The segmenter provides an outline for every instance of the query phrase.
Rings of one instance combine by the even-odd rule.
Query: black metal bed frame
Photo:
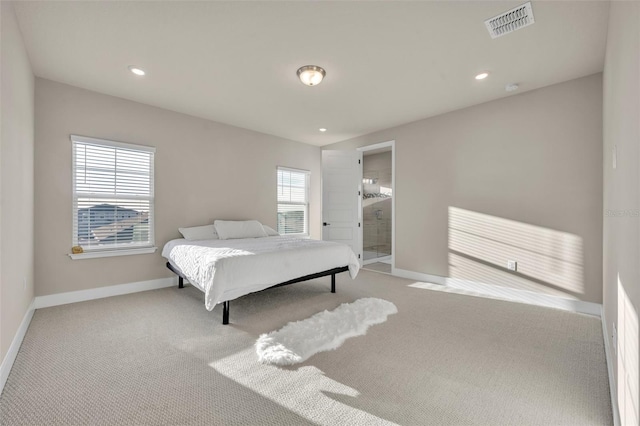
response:
[[[296,283],[318,278],[331,275],[331,293],[335,293],[335,277],[337,273],[348,271],[348,265],[343,267],[339,267],[317,273],[311,274],[284,282],[267,288],[261,291]],[[168,269],[169,269],[178,276],[178,284],[179,288],[184,288],[184,279],[187,279],[182,274],[173,267],[169,261],[166,265]],[[229,301],[223,301],[223,325],[229,325]]]

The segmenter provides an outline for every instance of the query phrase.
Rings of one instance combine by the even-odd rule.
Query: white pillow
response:
[[[214,224],[220,240],[232,239],[249,238],[267,237],[267,234],[258,220],[238,221],[233,221],[215,220]]]
[[[262,225],[264,230],[268,236],[280,236],[280,234],[272,228],[266,225]]]
[[[207,225],[203,226],[200,226],[184,228],[178,228],[180,232],[186,240],[196,240],[217,239],[219,238],[214,225]]]

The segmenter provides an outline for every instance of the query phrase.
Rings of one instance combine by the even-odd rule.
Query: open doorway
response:
[[[394,141],[382,143],[359,148],[363,152],[361,214],[363,227],[362,236],[363,269],[392,274],[394,262],[394,225],[395,221],[394,196],[394,162]]]

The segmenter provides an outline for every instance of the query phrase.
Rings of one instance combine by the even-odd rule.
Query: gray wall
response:
[[[22,38],[11,3],[0,1],[1,27],[1,59],[1,81],[0,198],[0,233],[1,239],[0,256],[0,358],[3,360],[33,298],[34,292],[34,233],[33,215],[34,179],[33,174],[34,130],[34,78]]]
[[[321,162],[320,148],[173,112],[38,78],[36,82],[35,198],[36,262],[36,296],[148,280],[170,276],[160,255],[161,248],[168,240],[179,237],[177,227],[212,223],[214,219],[256,219],[272,227],[276,226],[276,166],[287,166],[311,171],[310,223],[312,237],[319,238]],[[155,176],[156,245],[160,248],[156,254],[104,258],[85,260],[71,260],[67,255],[71,250],[72,202],[70,133],[156,147]]]
[[[349,149],[391,140],[396,140],[396,268],[440,276],[450,276],[459,265],[449,265],[461,252],[459,241],[449,241],[451,222],[473,225],[479,216],[488,224],[474,230],[473,241],[465,241],[469,253],[462,253],[462,259],[472,263],[471,271],[492,270],[504,273],[507,259],[515,257],[523,274],[519,277],[587,301],[602,302],[602,74],[596,74],[408,124],[327,146],[322,149]],[[509,235],[523,236],[515,241],[509,241]],[[483,273],[477,272],[478,280],[482,281]],[[451,218],[451,207],[457,217]]]
[[[638,307],[640,303],[640,197],[640,9],[639,2],[621,2],[611,1],[604,73],[604,246],[603,254],[604,264],[603,284],[604,288],[604,309],[609,341],[612,345],[613,322],[617,324],[618,334],[618,344],[617,353],[612,353],[620,408],[623,424],[638,424],[638,333]],[[617,150],[617,167],[613,169],[613,152],[615,146]],[[625,356],[627,365],[621,361],[621,356]]]

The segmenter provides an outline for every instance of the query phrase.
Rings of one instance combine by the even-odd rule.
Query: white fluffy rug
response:
[[[336,349],[348,338],[363,335],[371,325],[378,324],[386,321],[388,315],[397,313],[397,307],[392,303],[383,299],[373,298],[363,298],[351,303],[344,303],[332,311],[326,311],[320,312],[307,319],[289,323],[279,330],[261,335],[256,343],[256,350],[260,362],[279,365],[290,365],[302,362],[319,352]]]

